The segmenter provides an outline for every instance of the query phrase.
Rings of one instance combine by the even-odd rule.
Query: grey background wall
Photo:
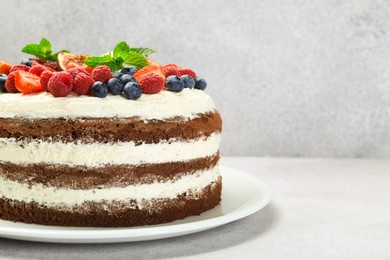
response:
[[[272,156],[375,157],[390,157],[390,1],[370,0],[341,1],[329,0],[265,0],[261,1],[219,0],[182,1],[178,0],[141,1],[101,0],[68,1],[62,0],[1,0],[0,47],[0,59],[18,63],[25,56],[20,51],[24,43],[35,42],[44,36],[51,40],[55,48],[67,48],[76,53],[100,54],[112,48],[117,42],[124,40],[135,46],[146,46],[158,50],[152,58],[161,63],[175,63],[193,68],[209,82],[207,92],[212,95],[224,118],[223,155]]]

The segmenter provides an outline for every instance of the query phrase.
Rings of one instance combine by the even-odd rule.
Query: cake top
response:
[[[181,67],[175,64],[161,65],[147,57],[156,52],[152,49],[131,47],[125,42],[118,43],[112,51],[100,56],[93,56],[86,54],[74,54],[66,50],[52,51],[51,43],[44,38],[38,43],[28,44],[21,50],[36,57],[25,59],[18,65],[13,65],[0,60],[0,92],[7,93],[0,96],[0,117],[7,115],[7,108],[16,109],[16,104],[22,108],[29,110],[23,103],[23,99],[29,103],[40,104],[51,102],[51,98],[58,97],[57,104],[68,102],[79,105],[93,102],[94,97],[104,98],[109,96],[110,102],[114,100],[120,104],[129,99],[139,102],[135,107],[148,101],[158,102],[160,98],[174,99],[180,103],[197,101],[203,94],[198,93],[206,88],[207,84],[205,80],[197,76],[192,69]],[[175,97],[173,93],[181,93],[185,88],[186,92]],[[103,108],[107,102],[103,102],[99,106]],[[148,97],[154,94],[160,94],[155,97]],[[16,102],[13,106],[10,102]],[[115,111],[114,107],[109,108]]]

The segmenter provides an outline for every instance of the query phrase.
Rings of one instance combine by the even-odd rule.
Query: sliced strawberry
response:
[[[85,64],[82,66],[82,68],[83,70],[90,74],[91,74],[94,69],[94,68],[89,66]]]
[[[6,61],[0,61],[0,74],[7,74],[7,76],[10,72],[13,66],[13,65],[10,64],[5,62]]]
[[[43,89],[40,83],[40,77],[29,72],[28,72],[21,70],[17,70],[19,71],[15,71],[15,87],[21,92],[25,94],[29,94],[35,92],[39,92],[43,91]]]
[[[165,77],[163,73],[161,72],[160,67],[161,66],[155,65],[147,65],[136,72],[133,76],[139,83],[141,79],[141,78],[148,73],[152,72],[161,76],[165,79]]]

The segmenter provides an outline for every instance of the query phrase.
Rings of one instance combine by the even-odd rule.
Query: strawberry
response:
[[[137,71],[133,76],[139,83],[141,79],[144,75],[145,75],[151,72],[156,73],[154,74],[159,74],[159,75],[164,77],[165,80],[165,78],[164,74],[161,72],[160,67],[161,66],[151,64],[144,67]]]
[[[15,87],[21,92],[25,94],[29,94],[35,92],[39,92],[43,91],[43,89],[40,83],[40,77],[29,72],[27,72],[22,70],[18,70],[16,71],[15,72]]]
[[[142,90],[142,93],[147,94],[155,94],[159,92],[164,88],[165,84],[165,78],[162,76],[153,72],[150,72],[142,76],[141,81],[140,79],[139,84]]]
[[[91,88],[94,83],[95,82],[93,78],[85,73],[79,73],[74,79],[73,84],[74,86],[73,91],[78,94],[81,95],[87,95],[91,92]]]
[[[18,70],[22,70],[28,72],[30,68],[30,67],[27,66],[22,64],[17,65],[13,66],[10,72],[10,73]]]
[[[48,87],[48,83],[50,79],[54,74],[54,73],[48,70],[46,70],[42,72],[40,76],[41,77],[40,81],[41,85],[44,90],[44,91],[49,92]]]
[[[48,87],[49,92],[53,94],[53,96],[58,97],[65,97],[71,92],[73,88],[73,84],[72,83],[73,79],[71,75],[69,73],[65,72],[56,72],[50,79],[48,83]]]
[[[13,66],[12,65],[7,63],[4,61],[0,61],[0,74],[7,74],[7,76],[10,72]]]
[[[179,73],[182,75],[188,75],[193,78],[197,77],[196,76],[196,74],[192,69],[186,68],[179,68]]]
[[[19,92],[17,88],[15,86],[15,72],[11,72],[8,76],[5,84],[5,87],[8,93],[17,93]]]
[[[167,64],[169,65],[161,66],[160,68],[165,77],[168,77],[172,75],[179,76],[181,76],[181,74],[177,65],[173,64]]]
[[[39,76],[43,73],[42,72],[46,70],[46,67],[42,65],[36,64],[37,65],[33,65],[29,70],[29,72],[35,75]]]
[[[89,74],[91,74],[94,69],[94,68],[89,66],[85,64],[82,66],[82,67],[84,71],[85,71]]]
[[[104,83],[107,83],[109,79],[113,78],[113,76],[110,69],[107,65],[100,65],[102,66],[98,66],[93,70],[91,75],[94,80],[96,81],[100,81]]]

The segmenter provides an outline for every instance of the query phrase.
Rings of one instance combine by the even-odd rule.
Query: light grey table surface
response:
[[[4,239],[0,238],[0,258],[15,259],[156,259],[164,258],[211,259],[390,259],[390,160],[336,159],[301,159],[224,157],[220,164],[244,171],[263,180],[271,188],[273,196],[270,204],[260,211],[241,220],[207,231],[185,236],[161,240],[131,243],[84,245],[55,244],[28,242]]]

